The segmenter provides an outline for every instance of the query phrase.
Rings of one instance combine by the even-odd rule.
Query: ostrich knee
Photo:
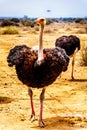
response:
[[[44,98],[45,88],[43,88],[41,93],[40,96],[40,103],[43,103]]]
[[[31,116],[31,121],[34,121],[35,119],[35,114],[33,102],[33,93],[31,88],[28,89],[28,93],[30,97],[31,111],[32,109]]]

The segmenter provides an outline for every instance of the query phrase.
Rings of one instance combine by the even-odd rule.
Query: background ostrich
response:
[[[74,69],[74,65],[76,53],[78,52],[79,49],[80,51],[80,39],[77,37],[73,35],[69,35],[71,36],[64,36],[60,37],[57,39],[56,40],[55,45],[56,47],[60,47],[64,49],[65,49],[66,52],[68,56],[72,57],[72,70],[71,75],[72,81],[74,78],[73,73]]]
[[[32,88],[42,88],[42,91],[40,95],[40,112],[39,123],[40,127],[44,127],[45,125],[42,118],[43,104],[45,89],[45,87],[53,83],[60,74],[62,71],[66,71],[68,66],[69,61],[69,57],[67,56],[65,51],[62,49],[58,47],[55,48],[43,49],[43,45],[42,41],[44,25],[45,23],[45,19],[41,18],[43,19],[37,19],[37,21],[40,25],[41,29],[40,27],[39,42],[39,49],[37,50],[35,50],[25,45],[17,46],[16,46],[12,49],[11,49],[7,58],[7,61],[9,66],[13,66],[14,64],[16,71],[17,75],[20,81],[28,86],[28,93],[30,97],[31,109],[32,110],[31,115],[31,121],[34,121],[35,117],[35,114],[33,102],[33,95]]]

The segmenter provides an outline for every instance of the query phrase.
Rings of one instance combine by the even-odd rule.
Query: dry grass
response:
[[[14,26],[7,26],[9,27],[5,27],[1,29],[1,34],[18,34],[19,33],[18,29]]]
[[[87,66],[87,45],[85,44],[82,45],[81,54],[81,61],[80,62],[81,66]]]

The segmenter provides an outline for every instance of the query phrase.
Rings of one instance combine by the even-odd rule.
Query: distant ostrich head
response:
[[[35,21],[38,23],[42,26],[44,26],[46,23],[46,19],[44,18],[39,18]]]

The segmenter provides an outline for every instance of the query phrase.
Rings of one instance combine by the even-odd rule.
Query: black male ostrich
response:
[[[74,70],[74,66],[76,53],[80,50],[80,40],[77,36],[71,35],[69,36],[62,36],[57,39],[56,40],[55,45],[56,47],[60,47],[64,49],[65,49],[66,52],[68,56],[72,57],[72,66],[71,79],[74,80],[73,72]]]
[[[7,58],[7,61],[9,66],[13,66],[14,64],[16,71],[17,75],[20,81],[28,86],[28,91],[30,98],[32,112],[31,115],[31,120],[33,121],[35,118],[35,114],[33,102],[33,93],[31,88],[43,88],[41,93],[40,96],[40,112],[39,123],[40,127],[44,127],[45,125],[42,118],[43,104],[45,89],[45,87],[53,83],[60,74],[62,71],[66,71],[68,66],[69,61],[69,57],[67,56],[65,51],[62,49],[58,47],[55,48],[43,49],[42,39],[43,31],[44,27],[45,19],[41,18],[36,20],[40,24],[41,28],[39,38],[39,46],[38,50],[35,50],[31,48],[24,45],[17,46],[10,50],[10,52]]]

